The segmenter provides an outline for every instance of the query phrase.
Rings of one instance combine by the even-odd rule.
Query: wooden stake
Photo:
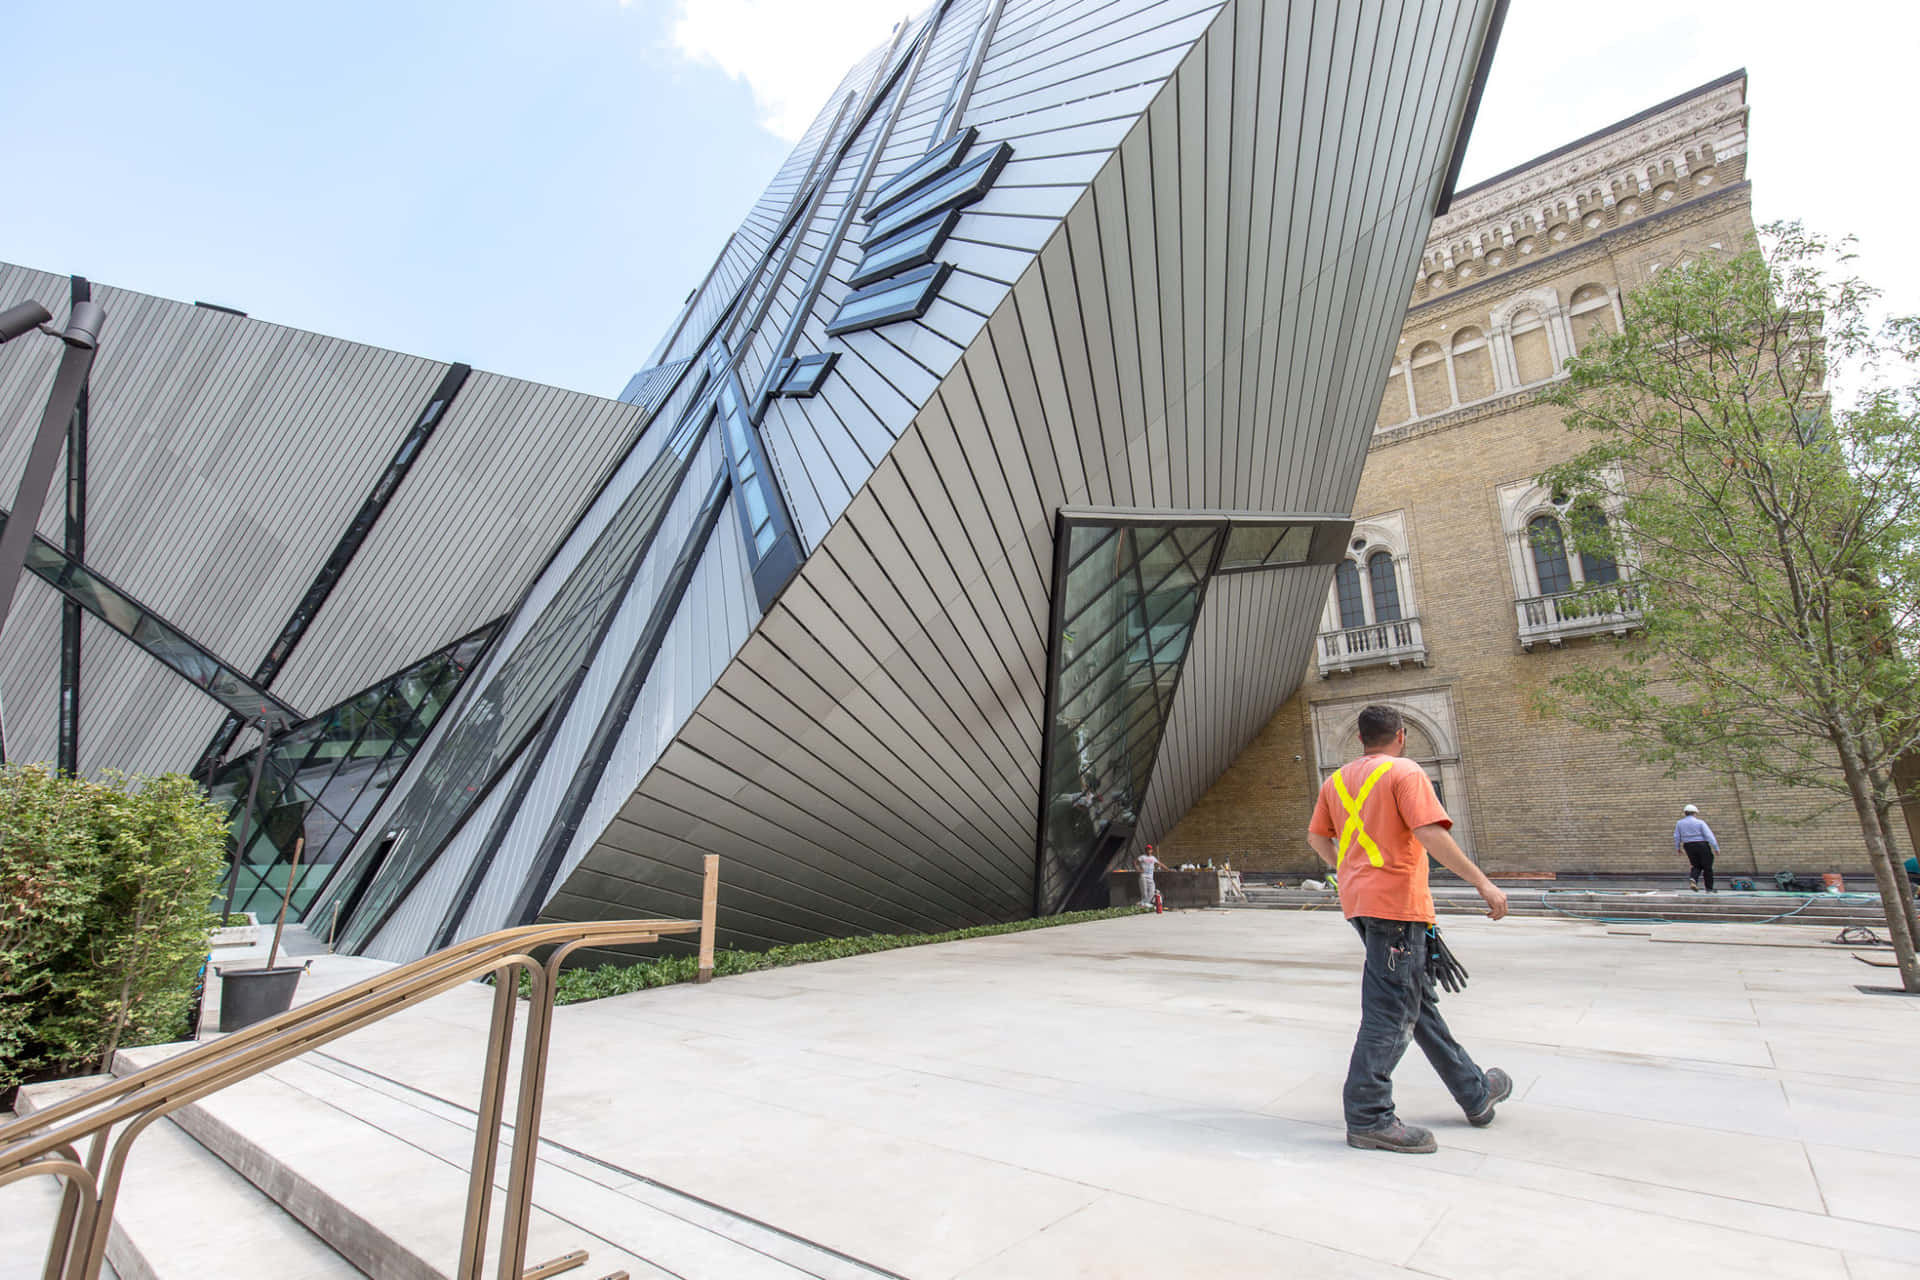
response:
[[[272,970],[276,960],[288,909],[292,888],[298,873],[301,855],[304,847],[304,835],[296,838],[291,864],[284,887],[275,930],[266,967]]]
[[[704,983],[712,980],[714,959],[714,937],[717,909],[719,866],[720,858],[716,855],[706,855],[704,859],[704,877],[697,982]]]

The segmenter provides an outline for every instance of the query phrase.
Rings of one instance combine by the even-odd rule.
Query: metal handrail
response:
[[[553,1009],[554,982],[565,959],[579,947],[643,944],[669,934],[699,933],[702,976],[710,973],[718,859],[708,858],[701,920],[664,919],[545,924],[503,930],[469,939],[0,1126],[0,1186],[41,1174],[63,1178],[66,1184],[42,1280],[98,1280],[131,1143],[148,1127],[185,1105],[468,982],[492,974],[495,990],[457,1273],[460,1280],[479,1280],[482,1273],[520,973],[527,973],[532,989],[518,1084],[497,1274],[501,1280],[536,1280],[585,1263],[582,1251],[527,1269],[525,1256]],[[530,953],[551,946],[544,963]],[[84,1163],[77,1153],[82,1142],[89,1144]]]

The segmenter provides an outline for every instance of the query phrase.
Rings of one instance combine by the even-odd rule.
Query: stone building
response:
[[[1620,326],[1623,295],[1691,255],[1740,249],[1754,231],[1746,169],[1746,74],[1737,71],[1463,191],[1433,226],[1390,370],[1354,510],[1357,523],[1326,600],[1317,653],[1299,690],[1163,843],[1172,860],[1228,859],[1245,869],[1304,870],[1318,865],[1303,838],[1318,782],[1359,751],[1353,715],[1369,701],[1396,704],[1408,718],[1408,751],[1436,781],[1462,845],[1493,872],[1677,872],[1671,829],[1683,803],[1697,803],[1721,839],[1721,872],[1863,871],[1867,863],[1850,808],[1705,767],[1673,779],[1638,761],[1621,740],[1539,715],[1533,695],[1572,666],[1610,659],[1607,637],[1629,634],[1637,620],[1632,568],[1575,553],[1558,534],[1578,513],[1534,482],[1541,470],[1576,453],[1579,442],[1536,394],[1591,335]]]

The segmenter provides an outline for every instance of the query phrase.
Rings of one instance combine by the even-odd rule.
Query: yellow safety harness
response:
[[[1377,782],[1391,770],[1394,760],[1390,757],[1385,759],[1367,775],[1356,795],[1349,792],[1344,780],[1344,770],[1336,771],[1333,778],[1337,795],[1346,814],[1346,820],[1337,846],[1336,871],[1342,866],[1352,843],[1356,840],[1365,851],[1372,866],[1379,867],[1383,865],[1383,854],[1379,847],[1365,830],[1361,815],[1361,809]]]

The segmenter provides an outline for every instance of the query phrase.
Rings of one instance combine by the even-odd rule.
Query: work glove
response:
[[[1442,938],[1437,926],[1429,925],[1427,929],[1427,972],[1430,981],[1450,994],[1457,994],[1465,988],[1469,976],[1468,972],[1456,959]]]

